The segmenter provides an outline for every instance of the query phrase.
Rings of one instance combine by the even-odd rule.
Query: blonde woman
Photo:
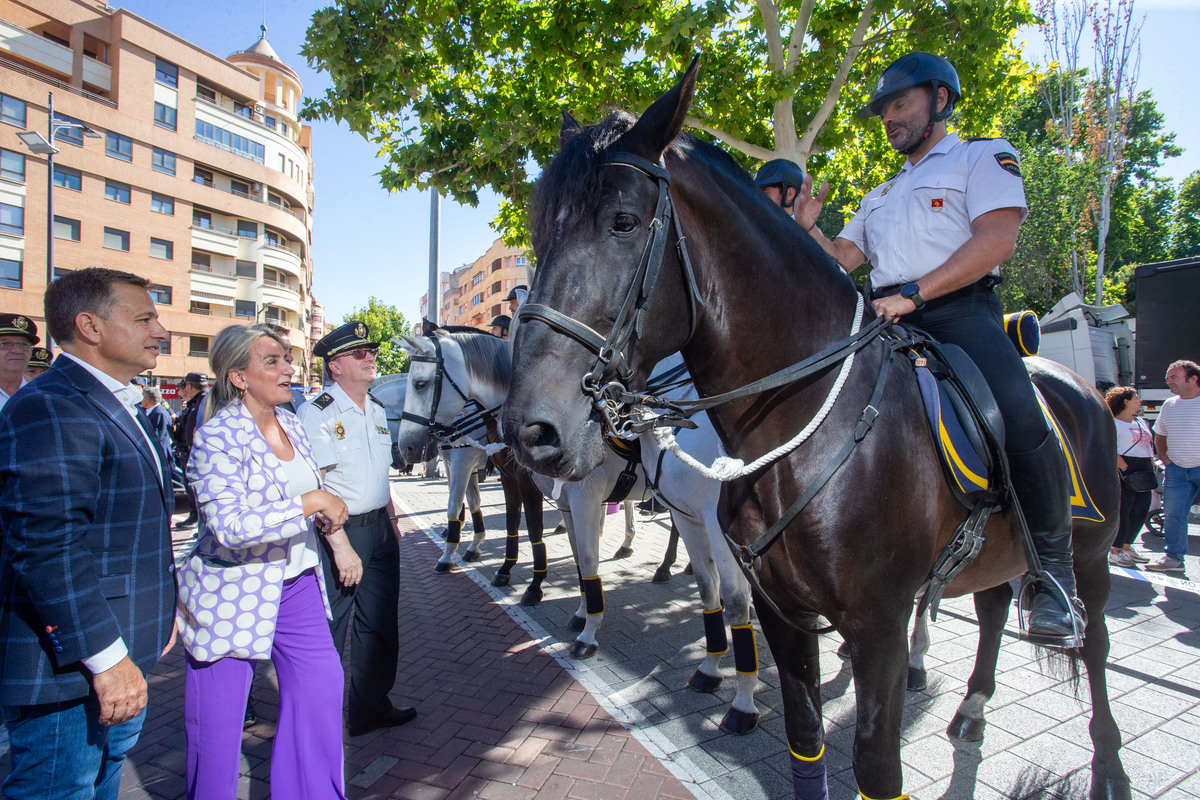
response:
[[[244,711],[256,660],[271,659],[279,681],[279,720],[273,744],[270,778],[272,797],[321,800],[344,798],[342,739],[342,668],[329,631],[318,528],[325,532],[345,581],[358,581],[362,567],[340,528],[347,518],[346,504],[323,488],[304,429],[292,414],[275,406],[290,399],[290,380],[294,372],[287,358],[289,347],[270,326],[226,327],[215,339],[209,359],[216,378],[195,438],[186,476],[199,504],[198,542],[179,573],[177,624],[188,654],[185,675],[186,788],[189,799],[220,800],[236,798]]]

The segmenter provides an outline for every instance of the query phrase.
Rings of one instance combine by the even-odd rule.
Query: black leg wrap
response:
[[[531,547],[533,560],[533,568],[535,575],[539,574],[544,576],[547,570],[547,554],[545,542],[540,541],[531,543]]]
[[[511,565],[517,562],[519,555],[519,534],[510,534],[506,536],[504,564],[511,570]]]
[[[753,624],[749,623],[743,625],[731,627],[736,671],[740,674],[750,674],[757,673],[759,669],[759,662]]]
[[[824,757],[824,746],[819,754],[815,759],[806,759],[797,757],[793,750],[791,759],[794,793],[795,800],[828,800],[829,796]]]
[[[485,525],[482,510],[472,511],[472,522],[475,535],[485,535]]]
[[[727,652],[728,646],[723,616],[723,606],[711,611],[703,612],[703,618],[706,641],[706,652],[710,654],[721,654]]]
[[[461,537],[462,520],[450,519],[448,523],[446,538],[447,543],[456,545],[460,543]]]
[[[598,576],[591,578],[586,578],[582,579],[583,590],[585,596],[587,615],[596,615],[604,613],[604,600],[601,580]]]

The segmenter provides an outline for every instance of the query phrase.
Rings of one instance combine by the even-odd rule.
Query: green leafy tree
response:
[[[1171,229],[1171,258],[1180,258],[1200,255],[1200,171],[1191,174],[1184,180],[1178,193],[1176,207]]]
[[[406,321],[403,313],[394,306],[386,305],[372,295],[364,308],[356,308],[343,317],[342,324],[354,321],[365,322],[369,331],[368,338],[372,341],[380,343],[377,359],[378,375],[399,373],[407,371],[408,360],[407,353],[392,343],[392,339],[402,334],[407,335],[411,333],[411,326]]]
[[[302,54],[330,76],[331,88],[306,102],[304,117],[337,119],[378,145],[386,163],[379,176],[385,188],[434,188],[462,203],[476,204],[479,189],[490,186],[506,203],[495,223],[511,244],[525,244],[524,212],[533,173],[557,151],[561,112],[568,109],[582,122],[596,121],[614,108],[640,110],[671,84],[696,50],[704,53],[704,72],[686,124],[734,152],[748,168],[773,157],[787,157],[820,173],[830,164],[830,153],[889,153],[878,125],[854,118],[887,62],[914,48],[941,53],[955,63],[969,96],[957,120],[965,135],[991,135],[997,114],[1025,82],[1028,72],[1012,42],[1015,30],[1033,20],[1027,0],[976,0],[970,3],[930,3],[926,0],[760,0],[667,0],[651,3],[629,0],[341,0],[314,14]],[[859,194],[890,174],[892,161],[860,157],[854,180]]]

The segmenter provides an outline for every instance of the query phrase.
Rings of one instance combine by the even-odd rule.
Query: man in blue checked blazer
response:
[[[117,798],[122,761],[140,733],[147,699],[146,678],[173,638],[174,581],[169,526],[174,503],[166,458],[138,404],[143,394],[129,380],[156,365],[159,343],[167,338],[144,279],[128,273],[96,268],[72,272],[52,283],[45,296],[46,324],[63,351],[46,373],[16,393],[0,415],[0,702],[10,742],[11,770],[2,787],[6,798]]]

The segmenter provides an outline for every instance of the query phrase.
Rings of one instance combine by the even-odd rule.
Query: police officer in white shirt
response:
[[[398,657],[399,531],[392,520],[396,513],[390,491],[391,444],[385,409],[367,390],[377,376],[376,355],[378,344],[369,340],[366,324],[354,320],[330,332],[315,345],[313,355],[324,359],[325,377],[333,382],[322,394],[300,408],[298,414],[311,441],[318,465],[323,470],[327,488],[343,500],[351,512],[344,529],[362,564],[362,578],[356,585],[344,586],[332,557],[323,559],[326,586],[332,611],[331,631],[339,653],[344,652],[348,630],[353,636],[347,726],[351,736],[408,722],[417,715],[413,707],[394,708],[388,696],[395,683]]]
[[[812,176],[806,176],[796,207],[796,221],[849,272],[865,261],[871,262],[871,297],[876,314],[917,326],[941,341],[961,346],[977,364],[994,394],[1003,416],[1013,485],[1029,525],[1042,568],[1060,583],[1072,601],[1069,609],[1059,593],[1040,583],[1032,604],[1027,633],[1032,642],[1049,645],[1063,644],[1074,635],[1073,615],[1082,632],[1082,608],[1076,598],[1072,559],[1069,473],[1059,447],[1045,421],[1021,357],[1004,332],[1001,305],[992,288],[999,282],[999,265],[1013,254],[1018,230],[1027,213],[1019,161],[1011,145],[1003,139],[962,140],[947,131],[946,119],[962,94],[956,72],[945,58],[915,51],[893,62],[884,72],[861,116],[881,116],[890,145],[908,158],[901,171],[865,196],[856,215],[832,241],[815,226],[829,185],[812,198]]]

